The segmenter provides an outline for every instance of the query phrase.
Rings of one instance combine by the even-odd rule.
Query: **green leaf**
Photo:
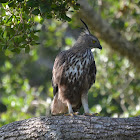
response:
[[[4,45],[2,48],[3,51],[7,49],[7,45]]]
[[[52,15],[51,14],[47,14],[47,19],[51,19],[52,17]]]
[[[40,11],[39,9],[36,9],[32,11],[32,14],[37,15],[41,12]]]
[[[0,3],[5,3],[9,1],[10,0],[0,0]]]
[[[11,22],[13,17],[13,15],[9,17],[6,23]]]
[[[66,44],[68,45],[72,45],[72,40],[73,42],[72,38],[68,38],[68,36],[65,40]]]
[[[39,6],[39,2],[35,0],[29,0],[28,2],[27,0],[27,4],[26,2],[27,6],[34,8],[32,7],[38,7]]]
[[[19,54],[20,53],[20,49],[19,48],[15,48],[10,51],[15,52]]]
[[[16,2],[12,2],[7,5],[10,7],[14,7],[15,3]]]
[[[56,4],[52,4],[51,7],[51,8],[55,8],[54,9],[58,6]]]
[[[76,3],[76,5],[74,5],[74,9],[77,10],[79,10],[80,6],[80,4]]]
[[[64,15],[60,16],[63,17],[61,18],[69,22],[71,21],[71,18],[67,17],[69,16]]]
[[[48,12],[52,11],[51,10],[51,8],[49,4],[47,5],[43,5],[45,4],[41,5],[43,4],[40,5],[40,10],[42,14]]]
[[[29,53],[30,51],[30,47],[27,45],[25,48],[25,53]]]
[[[16,0],[19,2],[25,1],[23,0]]]
[[[19,47],[21,48],[25,48],[25,46],[27,45],[23,44]]]

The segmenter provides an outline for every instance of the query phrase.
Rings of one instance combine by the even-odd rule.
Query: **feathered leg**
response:
[[[68,102],[67,101],[68,111],[69,114],[73,113],[72,105]]]
[[[82,104],[84,109],[85,114],[89,114],[88,99],[88,95],[87,94],[83,94],[81,97]]]
[[[82,103],[84,110],[85,114],[84,112],[84,115],[89,116],[96,116],[100,114],[96,113],[94,114],[89,112],[88,101],[88,94],[83,94],[81,98]]]
[[[73,112],[72,106],[69,102],[68,100],[67,102],[68,110],[68,114],[65,114],[65,116],[71,116],[78,115],[78,113],[77,112]]]

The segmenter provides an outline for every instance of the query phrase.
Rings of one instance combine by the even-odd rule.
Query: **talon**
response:
[[[85,113],[82,115],[88,116],[92,116],[94,114],[90,113]]]
[[[72,114],[76,115],[79,115],[79,112],[75,112]]]
[[[84,113],[85,116],[99,116],[99,114],[97,113]]]
[[[64,114],[64,116],[74,116],[74,113],[70,113],[68,114]]]
[[[92,115],[96,116],[99,116],[99,113],[95,113]]]
[[[51,116],[60,116],[64,114],[61,113],[59,114],[51,114]]]
[[[76,112],[72,113],[64,114],[64,116],[74,116],[79,115],[79,112]]]

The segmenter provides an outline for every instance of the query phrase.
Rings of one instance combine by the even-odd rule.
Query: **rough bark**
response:
[[[140,61],[139,63],[140,57],[140,48],[137,46],[136,46],[128,41],[118,32],[115,29],[114,30],[108,22],[101,18],[101,16],[93,9],[94,8],[89,5],[87,0],[79,0],[80,6],[81,4],[81,9],[79,15],[80,17],[86,21],[91,29],[97,32],[98,32],[99,35],[101,39],[103,39],[108,45],[109,43],[110,48],[118,52],[123,56],[127,56],[129,59],[135,66],[140,72]]]
[[[2,126],[0,129],[0,140],[28,140],[26,139],[33,140],[82,140],[80,139],[86,140],[84,139],[91,140],[98,140],[96,139],[105,140],[139,140],[140,138],[140,116],[131,118],[119,118],[99,117],[95,117],[79,115],[74,117],[70,116],[59,116],[43,117],[31,118],[31,119],[14,122],[7,125]]]

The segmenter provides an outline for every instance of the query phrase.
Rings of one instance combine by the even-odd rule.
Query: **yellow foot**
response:
[[[74,116],[74,114],[72,113],[68,113],[70,114],[64,114],[64,116]]]
[[[72,114],[76,115],[79,115],[79,112],[75,112]]]
[[[64,116],[74,116],[79,115],[79,112],[73,112],[75,113],[64,114]]]
[[[99,116],[99,114],[97,113],[84,113],[85,116]]]
[[[56,115],[52,114],[50,115],[52,116],[59,116],[64,115],[62,113],[60,114],[54,114]]]

